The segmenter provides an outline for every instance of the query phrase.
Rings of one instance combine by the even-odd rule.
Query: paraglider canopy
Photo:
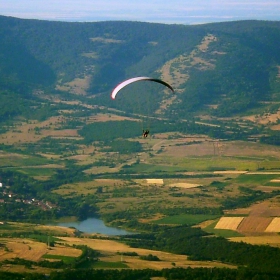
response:
[[[149,77],[134,77],[136,78],[131,78],[124,81],[117,85],[113,90],[111,94],[111,98],[114,99],[116,98],[116,96],[121,89],[130,84],[135,82],[142,81],[151,81],[156,82],[162,84],[167,87],[173,92],[174,92],[174,90],[171,85],[159,79],[157,79]]]

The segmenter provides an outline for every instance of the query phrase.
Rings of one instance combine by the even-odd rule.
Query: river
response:
[[[108,235],[119,235],[134,234],[132,233],[122,229],[111,227],[106,226],[103,221],[97,218],[89,218],[83,221],[71,222],[60,222],[52,225],[67,227],[74,227],[78,230],[85,233],[96,233]]]

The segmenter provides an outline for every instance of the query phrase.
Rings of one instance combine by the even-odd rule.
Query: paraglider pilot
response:
[[[142,134],[144,138],[147,138],[148,134],[149,134],[149,130],[143,130],[143,134]]]

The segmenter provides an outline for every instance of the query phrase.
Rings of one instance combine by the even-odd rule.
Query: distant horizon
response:
[[[0,14],[0,16],[7,17],[9,17],[24,20],[32,20],[51,21],[55,22],[82,23],[94,23],[98,22],[115,21],[121,21],[136,22],[160,24],[175,25],[198,25],[216,23],[222,23],[240,21],[280,21],[280,18],[274,18],[276,19],[270,18],[262,18],[258,19],[250,18],[244,18],[226,19],[222,19],[224,20],[212,18],[208,21],[184,22],[171,22],[173,21],[168,22],[148,21],[143,20],[123,19],[112,19],[100,18],[95,20],[89,19],[80,19],[80,20],[68,18],[67,19],[57,18],[50,19],[46,18],[28,18],[9,15],[6,15]]]
[[[0,7],[1,15],[25,19],[32,19],[69,22],[88,22],[111,21],[134,21],[154,23],[173,24],[200,24],[248,20],[255,20],[276,21],[280,20],[280,0],[249,0],[244,3],[244,0],[236,0],[226,3],[221,0],[198,0],[194,2],[189,0],[175,0],[171,2],[163,0],[145,0],[136,3],[132,0],[103,0],[101,3],[93,0],[80,0],[79,2],[72,0],[63,0],[59,1],[53,0],[46,2],[42,0],[11,0],[0,3]]]

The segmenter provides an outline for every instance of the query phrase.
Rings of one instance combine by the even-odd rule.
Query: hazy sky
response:
[[[150,22],[169,23],[196,24],[201,23],[227,21],[246,19],[275,20],[280,20],[280,0],[136,0],[46,0],[0,0],[0,15],[12,16],[22,18],[73,21],[93,21],[116,20],[126,20]]]

